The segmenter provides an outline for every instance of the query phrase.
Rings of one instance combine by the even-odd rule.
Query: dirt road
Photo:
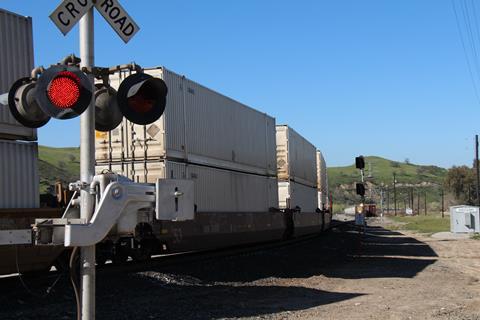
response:
[[[379,221],[371,223],[366,235],[361,237],[351,226],[343,226],[319,237],[293,246],[216,260],[208,260],[176,267],[151,268],[122,275],[99,272],[97,279],[97,319],[213,319],[236,318],[261,319],[468,319],[480,319],[480,240],[442,240],[401,231],[390,231]],[[18,279],[0,279],[0,319],[75,319],[75,308],[73,294],[65,276],[46,299],[27,295],[20,285]],[[42,284],[35,283],[33,289],[38,291]]]

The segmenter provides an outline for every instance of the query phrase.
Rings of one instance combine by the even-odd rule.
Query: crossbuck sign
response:
[[[88,10],[93,6],[95,7],[126,44],[138,31],[139,27],[123,8],[117,0],[64,0],[53,12],[50,16],[51,19],[63,34],[66,35]]]

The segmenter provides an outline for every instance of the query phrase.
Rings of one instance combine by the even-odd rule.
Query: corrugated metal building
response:
[[[22,16],[0,9],[0,94],[6,93],[14,81],[20,78],[29,76],[34,64],[32,26],[32,18]],[[37,139],[37,134],[36,129],[27,128],[19,124],[13,117],[7,107],[0,106],[0,139],[28,140],[33,141]]]

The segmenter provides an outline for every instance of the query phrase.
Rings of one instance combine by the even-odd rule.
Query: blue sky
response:
[[[356,154],[376,155],[401,161],[408,157],[412,163],[439,165],[445,167],[471,163],[474,155],[473,141],[480,119],[480,111],[457,27],[451,0],[349,0],[322,1],[252,0],[230,1],[219,0],[149,1],[121,0],[122,5],[142,28],[127,46],[96,12],[96,64],[105,66],[135,61],[144,67],[163,65],[213,89],[276,117],[278,123],[288,123],[323,151],[330,166],[351,164]],[[24,15],[33,16],[35,65],[48,65],[73,52],[79,55],[77,26],[65,38],[47,17],[60,2],[49,0],[0,0],[0,7]],[[79,119],[64,121],[54,120],[39,130],[39,143],[52,146],[79,146]],[[463,0],[454,0],[458,5]]]

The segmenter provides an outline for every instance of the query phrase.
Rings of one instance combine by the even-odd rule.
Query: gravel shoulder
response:
[[[97,319],[226,319],[231,318],[254,319],[465,319],[480,319],[480,244],[478,240],[463,239],[445,240],[406,231],[388,231],[388,219],[370,221],[365,235],[360,235],[352,225],[342,225],[314,239],[285,247],[214,260],[203,260],[179,266],[149,268],[120,275],[99,271],[97,277]],[[0,319],[75,319],[75,309],[73,293],[66,277],[62,277],[49,296],[44,298],[27,295],[16,278],[0,279]],[[41,281],[25,280],[39,294],[54,278]]]

